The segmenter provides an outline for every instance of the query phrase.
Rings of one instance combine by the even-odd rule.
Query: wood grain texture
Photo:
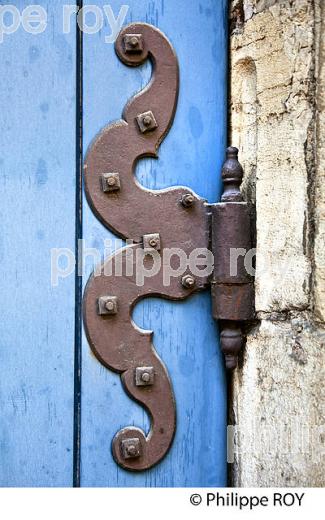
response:
[[[0,486],[72,486],[74,309],[75,301],[74,275],[61,281],[57,287],[51,287],[51,249],[62,247],[74,249],[75,225],[75,30],[66,36],[62,32],[62,2],[39,2],[48,12],[48,26],[42,34],[30,35],[21,28],[15,33],[5,37],[0,47],[0,188],[1,192],[0,221],[1,318],[0,323]],[[14,3],[20,11],[30,2],[18,1]]]
[[[209,293],[194,296],[185,303],[168,302],[157,299],[146,299],[135,308],[134,319],[140,327],[154,330],[155,347],[167,366],[173,382],[177,406],[177,432],[172,448],[165,459],[154,468],[141,474],[128,473],[116,465],[110,452],[110,442],[117,430],[130,423],[148,430],[148,418],[141,408],[127,397],[123,390],[118,376],[105,369],[91,353],[85,336],[83,340],[82,371],[81,473],[81,486],[226,486],[226,389],[223,363],[219,350],[216,328],[211,317]],[[142,184],[154,190],[175,185],[186,185],[211,201],[219,200],[221,190],[220,173],[226,141],[226,1],[203,0],[199,2],[180,0],[132,1],[125,22],[142,21],[154,24],[164,31],[174,46],[180,63],[180,95],[174,125],[160,149],[159,160],[143,159],[137,164],[137,177]],[[113,45],[104,42],[104,37],[111,32],[107,24],[98,35],[84,35],[84,67],[83,71],[84,91],[84,147],[85,151],[99,130],[110,122],[120,119],[124,105],[131,96],[147,84],[151,72],[148,64],[134,70],[121,64],[115,55]],[[114,238],[94,216],[84,199],[83,225],[85,246],[98,248],[104,257],[104,240]],[[86,263],[85,283],[94,266],[89,257]],[[121,6],[120,1],[110,1],[116,17]],[[99,1],[97,5],[102,6],[105,2]]]

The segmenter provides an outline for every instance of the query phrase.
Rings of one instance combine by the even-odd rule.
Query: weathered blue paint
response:
[[[0,364],[0,486],[71,486],[73,477],[74,407],[74,383],[75,319],[75,279],[73,274],[54,287],[51,283],[50,263],[51,249],[63,247],[74,251],[79,208],[75,207],[78,167],[76,159],[76,79],[77,63],[76,36],[73,21],[69,35],[62,32],[62,5],[68,1],[40,2],[49,14],[46,31],[36,37],[20,29],[1,43],[0,64],[2,79],[0,86],[0,270],[5,274],[1,279]],[[111,457],[110,442],[115,432],[125,425],[135,424],[148,429],[148,419],[144,411],[124,394],[118,377],[102,367],[90,352],[87,341],[83,337],[82,388],[81,486],[216,486],[226,484],[225,444],[226,406],[224,372],[217,342],[217,332],[210,316],[209,294],[195,296],[185,303],[166,302],[158,299],[146,300],[137,306],[133,317],[141,327],[153,329],[155,346],[168,367],[174,385],[178,414],[177,434],[172,448],[165,460],[152,470],[141,474],[130,474],[117,467]],[[143,20],[158,26],[168,35],[175,47],[180,61],[181,83],[178,109],[173,128],[161,147],[159,161],[144,159],[137,166],[137,176],[144,185],[154,189],[179,184],[188,185],[211,201],[217,200],[220,194],[219,173],[225,144],[226,72],[226,1],[132,1],[126,22]],[[106,22],[100,34],[84,37],[84,148],[104,125],[119,118],[126,101],[148,82],[151,70],[148,64],[139,69],[128,69],[117,60],[112,45],[103,42],[110,30]],[[104,255],[104,239],[113,237],[96,219],[84,201],[83,227],[86,247],[96,247]],[[115,0],[109,2],[116,16],[122,4]],[[85,283],[92,267],[88,260],[84,279]],[[21,11],[28,2],[13,2]]]
[[[74,249],[75,225],[75,78],[76,63],[75,29],[65,36],[62,31],[62,4],[67,2],[38,2],[48,10],[48,25],[44,32],[36,36],[27,33],[21,28],[15,33],[4,37],[4,42],[0,44],[0,193],[0,272],[1,315],[0,324],[0,486],[72,486],[74,311],[75,300],[74,275],[67,278],[56,287],[51,287],[51,249],[62,247]],[[10,2],[21,10],[31,2],[20,1]]]
[[[135,308],[134,319],[141,327],[154,330],[154,344],[169,370],[174,386],[177,404],[177,431],[173,446],[166,458],[152,470],[139,474],[129,473],[117,467],[111,456],[110,441],[118,429],[132,424],[148,428],[148,419],[142,409],[125,395],[118,376],[105,369],[90,352],[87,340],[83,338],[82,371],[81,474],[81,486],[226,486],[225,440],[226,436],[226,387],[216,328],[211,318],[209,293],[197,295],[184,303],[174,303],[152,298],[141,303]],[[166,33],[175,47],[180,63],[180,93],[177,113],[172,129],[161,147],[158,160],[144,159],[137,165],[137,176],[144,185],[151,188],[162,188],[179,184],[187,185],[211,201],[216,201],[220,195],[220,169],[226,143],[226,0],[177,1],[161,0],[129,0],[130,9],[126,21],[143,21],[154,24]],[[110,33],[106,24],[99,35],[84,35],[84,100],[84,146],[85,150],[98,131],[109,122],[119,119],[126,101],[137,91],[147,84],[150,74],[149,65],[134,69],[126,67],[117,60],[112,44],[104,43],[104,37]],[[83,226],[86,247],[97,247],[104,256],[103,240],[114,237],[97,221],[84,199]],[[110,2],[116,17],[123,2],[114,0]],[[92,269],[89,257],[86,264],[85,283]],[[107,2],[97,1],[99,7]]]

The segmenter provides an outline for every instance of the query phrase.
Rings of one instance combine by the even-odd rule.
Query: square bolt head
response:
[[[135,458],[140,457],[141,455],[141,446],[140,439],[138,438],[128,438],[130,439],[125,439],[121,441],[121,452],[124,459]]]
[[[143,50],[143,39],[142,34],[126,34],[123,40],[125,53],[130,54],[140,54]]]
[[[141,114],[137,115],[136,119],[140,130],[143,134],[149,131],[155,130],[158,126],[157,122],[152,111],[148,111]]]
[[[102,190],[105,192],[109,192],[118,191],[120,188],[120,181],[119,174],[117,173],[103,173],[101,176],[101,182]]]
[[[118,309],[117,306],[117,297],[115,296],[100,296],[98,300],[98,314],[101,315],[113,315],[117,314]]]
[[[150,386],[154,384],[154,368],[152,367],[137,367],[135,371],[135,380],[136,386]]]
[[[161,246],[160,237],[159,233],[155,233],[151,234],[148,234],[143,236],[143,248],[146,250],[153,250],[160,251]]]

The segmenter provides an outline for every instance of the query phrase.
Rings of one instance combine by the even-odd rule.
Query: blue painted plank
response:
[[[75,28],[65,35],[62,31],[62,2],[40,2],[49,15],[46,30],[38,35],[29,34],[21,28],[13,34],[5,36],[0,46],[0,190],[1,194],[0,221],[1,320],[0,325],[0,486],[72,486],[73,433],[74,307],[75,301],[74,274],[62,281],[55,287],[51,285],[51,249],[65,247],[74,251],[75,229],[75,73],[76,63]],[[30,3],[26,1],[11,1],[20,11]]]
[[[144,411],[124,394],[118,375],[111,373],[100,364],[91,353],[86,338],[83,338],[81,451],[81,486],[226,486],[226,385],[215,325],[211,317],[209,293],[197,295],[183,303],[167,302],[156,298],[143,301],[135,309],[134,318],[137,324],[146,329],[154,330],[154,345],[167,366],[173,382],[177,405],[177,432],[172,448],[165,459],[153,469],[139,474],[129,473],[117,467],[111,456],[110,447],[111,439],[120,428],[134,424],[147,430],[150,423]],[[137,176],[142,184],[154,190],[180,184],[193,188],[197,193],[211,201],[216,201],[220,195],[221,186],[219,178],[226,142],[226,1],[203,0],[199,2],[180,0],[175,2],[138,0],[132,0],[125,23],[143,21],[153,24],[163,30],[175,47],[180,65],[180,93],[177,112],[172,129],[160,148],[159,160],[142,159],[137,166]],[[147,84],[151,72],[149,64],[133,69],[123,66],[115,56],[113,45],[103,42],[110,31],[107,23],[99,34],[84,35],[84,100],[84,145],[85,151],[99,130],[110,122],[120,119],[123,107],[131,96]],[[86,247],[95,247],[104,256],[104,240],[115,238],[97,220],[84,199],[83,228]],[[112,0],[111,5],[116,17],[121,6],[121,2]],[[85,284],[93,266],[89,257],[86,265]],[[105,2],[99,1],[97,5],[101,8]]]

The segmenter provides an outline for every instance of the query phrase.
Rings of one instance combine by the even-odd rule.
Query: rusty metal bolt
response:
[[[150,386],[154,384],[154,376],[155,376],[153,367],[136,367],[135,372],[135,382],[136,386]]]
[[[109,177],[107,180],[107,184],[110,186],[114,186],[116,183],[116,179],[113,177]]]
[[[98,314],[103,316],[108,315],[113,315],[117,314],[118,310],[118,300],[116,296],[100,296],[98,300]]]
[[[148,383],[150,380],[150,374],[148,372],[144,372],[143,374],[142,372],[141,379],[144,383]]]
[[[187,288],[189,289],[194,287],[196,282],[195,281],[194,277],[190,275],[184,275],[182,279],[182,283],[183,287]]]
[[[148,111],[141,113],[136,116],[136,120],[138,125],[141,132],[142,133],[146,133],[146,132],[155,130],[158,126],[158,124],[152,111],[148,109]]]
[[[131,46],[131,47],[135,48],[139,45],[139,41],[137,37],[135,36],[133,36],[130,40],[129,42]]]
[[[142,34],[125,34],[123,39],[124,47],[124,51],[128,54],[140,54],[143,50],[143,39]]]
[[[158,242],[159,241],[155,238],[151,238],[149,241],[149,245],[154,248],[157,246]]]
[[[110,172],[111,173],[103,173],[101,176],[101,182],[102,190],[106,193],[115,192],[119,190],[120,188],[120,181],[119,174]]]
[[[160,237],[159,233],[149,233],[151,234],[143,235],[143,246],[144,250],[150,250],[155,249],[156,251],[160,251],[161,245]]]
[[[138,451],[135,445],[131,444],[132,445],[127,446],[126,450],[128,455],[131,457],[135,457],[136,456]]]
[[[129,438],[121,441],[121,445],[120,445],[122,457],[125,459],[140,457],[142,449],[141,448],[141,443],[139,438]]]
[[[183,195],[181,200],[181,204],[185,207],[189,207],[193,205],[195,201],[195,199],[193,195],[189,193],[184,195]]]
[[[148,127],[150,126],[152,122],[152,118],[148,115],[147,115],[143,118],[143,122],[144,126]]]
[[[109,311],[113,311],[115,307],[114,302],[112,301],[107,301],[105,305],[105,308]]]

